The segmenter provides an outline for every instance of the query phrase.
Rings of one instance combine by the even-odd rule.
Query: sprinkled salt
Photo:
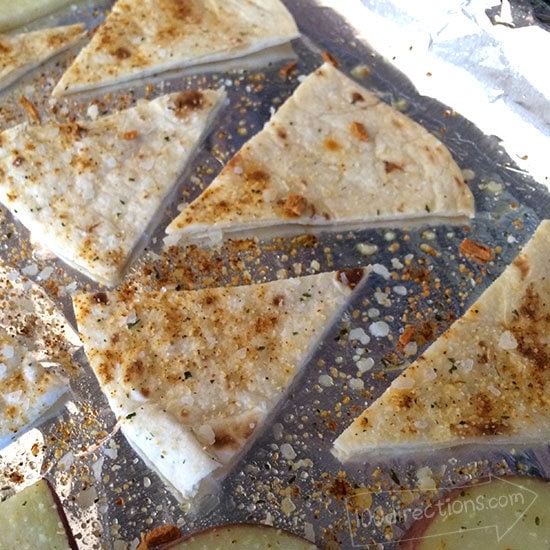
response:
[[[472,370],[474,363],[473,359],[466,359],[459,361],[457,364],[459,371],[466,373],[470,372]]]
[[[0,352],[6,359],[10,359],[14,357],[14,347],[8,344],[4,344]]]
[[[417,343],[413,341],[411,341],[404,346],[403,350],[405,355],[408,356],[414,355],[417,353],[418,349]]]
[[[501,349],[507,350],[516,349],[518,344],[513,334],[509,331],[504,331],[500,336],[499,340],[498,345]]]
[[[388,324],[384,321],[378,321],[370,324],[369,330],[373,336],[378,337],[385,337],[390,333],[390,328]]]
[[[281,439],[283,435],[283,425],[280,423],[275,423],[272,428],[274,439],[277,441]]]
[[[349,382],[349,387],[354,390],[360,390],[364,389],[364,381],[358,378],[352,378]]]
[[[404,375],[400,375],[391,383],[391,387],[395,389],[402,390],[410,389],[414,387],[415,383],[414,379],[410,376],[408,377]]]
[[[356,340],[358,341],[363,345],[369,344],[370,338],[368,335],[362,327],[358,327],[351,330],[350,329],[349,336],[349,340]]]
[[[404,267],[400,260],[397,258],[392,258],[391,261],[392,268],[397,269],[401,269]]]
[[[367,256],[375,254],[378,250],[378,246],[374,244],[363,243],[359,243],[356,247],[357,251],[364,256]]]
[[[321,386],[328,387],[333,386],[334,384],[332,377],[326,374],[322,374],[321,376],[320,374],[318,381]]]
[[[379,317],[380,313],[380,311],[376,308],[370,308],[367,312],[368,317],[371,318],[375,318]]]
[[[297,455],[292,446],[288,443],[284,443],[280,446],[280,450],[282,457],[288,460],[293,460]]]
[[[361,359],[355,363],[359,371],[363,373],[371,369],[374,365],[374,360],[370,357],[362,359]]]
[[[48,280],[52,274],[54,270],[51,266],[47,266],[49,267],[45,267],[38,275],[39,280]]]
[[[384,292],[376,292],[375,291],[374,296],[378,304],[382,305],[386,307],[390,307],[391,305],[391,301],[388,297],[388,295]]]
[[[501,393],[499,389],[492,385],[488,385],[487,388],[487,389],[497,397],[501,395]]]
[[[384,266],[381,264],[373,264],[372,268],[374,273],[375,273],[387,280],[390,278],[390,274],[388,269]]]
[[[98,117],[99,111],[98,106],[95,104],[91,104],[87,109],[87,114],[90,119],[94,120]]]
[[[35,276],[38,272],[38,267],[35,263],[26,266],[21,270],[23,274],[30,276]]]

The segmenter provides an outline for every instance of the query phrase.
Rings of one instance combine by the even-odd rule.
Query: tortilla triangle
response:
[[[545,219],[515,260],[466,312],[408,368],[392,382],[391,386],[356,419],[334,442],[334,454],[343,461],[405,452],[422,451],[468,444],[530,444],[548,441],[550,428],[550,221]]]
[[[76,368],[72,355],[80,345],[77,335],[41,288],[10,268],[0,264],[0,448],[13,440],[21,433],[50,413],[57,410],[68,390],[65,378],[74,373]]]
[[[325,64],[305,79],[261,131],[247,142],[203,193],[179,214],[167,229],[167,244],[205,239],[215,241],[225,237],[261,234],[262,230],[276,235],[316,230],[356,228],[429,220],[453,222],[467,220],[474,212],[473,196],[465,183],[460,170],[443,144],[414,121],[392,108],[329,64]]]
[[[70,265],[96,281],[109,285],[115,284],[122,274],[143,233],[148,229],[166,198],[205,135],[225,98],[224,91],[192,90],[160,97],[152,101],[140,100],[135,107],[93,120],[62,124],[53,122],[38,126],[22,124],[0,133],[0,201],[32,232],[32,236]]]
[[[76,295],[74,299],[75,314],[87,357],[115,414],[122,421],[122,430],[134,448],[167,482],[186,498],[194,495],[202,479],[231,461],[275,405],[338,313],[345,306],[354,287],[363,279],[366,270],[356,269],[246,286],[205,289],[193,291],[117,292]]]
[[[236,58],[242,59],[247,55],[286,43],[299,35],[295,22],[280,0],[118,0],[104,22],[98,29],[89,44],[83,49],[55,87],[52,95],[60,95],[119,84],[175,69],[195,67]]]
[[[48,28],[12,35],[0,35],[0,89],[7,87],[26,73],[39,66],[48,59],[62,52],[78,42],[84,35],[84,25],[80,24]]]

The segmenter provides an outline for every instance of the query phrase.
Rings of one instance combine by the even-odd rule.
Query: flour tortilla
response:
[[[90,42],[80,53],[54,89],[53,95],[63,95],[108,86],[123,84],[133,80],[175,69],[194,68],[198,71],[207,64],[239,58],[289,42],[299,35],[295,22],[280,0],[118,0]]]
[[[217,241],[229,237],[290,234],[307,231],[362,228],[373,226],[443,221],[464,222],[475,213],[473,197],[458,167],[443,144],[414,121],[387,105],[329,64],[325,64],[304,80],[263,129],[245,144],[207,189],[183,211],[167,228],[167,244],[185,243],[204,240]]]
[[[42,29],[30,32],[13,35],[0,35],[0,90],[4,89],[25,74],[39,66],[48,59],[64,51],[80,41],[84,35],[84,25],[76,24],[74,25]]]
[[[0,201],[33,233],[33,237],[70,265],[96,281],[109,285],[115,284],[120,278],[143,233],[152,225],[166,198],[205,135],[225,98],[224,91],[193,90],[164,96],[151,101],[140,100],[135,107],[97,119],[65,124],[49,123],[42,126],[19,125],[0,134]]]
[[[334,454],[342,461],[367,459],[386,454],[399,454],[417,451],[431,452],[435,449],[470,444],[533,444],[547,442],[550,436],[550,221],[545,220],[521,253],[503,273],[482,295],[477,302],[392,383],[382,396],[369,406],[334,442]]]
[[[39,18],[71,4],[76,4],[78,0],[5,0],[0,0],[0,31],[4,31],[26,24]]]
[[[0,448],[8,444],[21,433],[60,407],[68,389],[66,378],[75,373],[76,366],[71,356],[80,345],[78,337],[60,312],[56,310],[52,302],[38,285],[27,280],[13,269],[0,264]]]
[[[354,286],[364,279],[366,268],[348,271],[327,273],[246,286],[184,291],[137,293],[125,291],[75,295],[74,300],[75,314],[86,354],[113,411],[122,422],[122,430],[134,448],[182,497],[189,498],[195,494],[201,481],[214,471],[230,463],[275,405],[327,328],[346,304]]]

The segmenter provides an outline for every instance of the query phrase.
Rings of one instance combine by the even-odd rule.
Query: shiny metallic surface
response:
[[[165,523],[178,525],[184,533],[227,522],[246,521],[273,524],[314,540],[321,548],[349,548],[383,544],[390,549],[412,520],[404,512],[415,498],[422,507],[442,491],[490,475],[517,473],[549,477],[550,455],[547,441],[532,449],[479,447],[384,460],[363,465],[341,465],[330,453],[332,442],[361,410],[383,392],[393,378],[468,307],[514,258],[542,219],[550,217],[550,196],[546,188],[513,162],[496,137],[485,134],[446,105],[420,95],[410,81],[369,46],[357,32],[337,10],[310,0],[286,1],[304,36],[293,44],[298,65],[286,79],[280,72],[288,60],[255,70],[156,79],[154,87],[143,85],[51,102],[49,93],[76,50],[53,60],[0,95],[0,129],[22,121],[25,116],[17,101],[22,94],[35,103],[43,120],[85,116],[91,100],[104,112],[130,105],[136,98],[196,87],[225,85],[231,101],[178,186],[157,227],[144,229],[143,244],[123,283],[146,288],[196,288],[209,285],[246,283],[376,263],[376,272],[333,326],[278,407],[230,471],[215,481],[194,504],[180,503],[129,446],[121,434],[82,351],[77,354],[82,374],[72,383],[70,399],[63,413],[21,436],[15,443],[0,451],[0,498],[45,475],[55,484],[81,548],[136,549],[141,533]],[[430,226],[321,234],[315,238],[281,239],[244,245],[230,244],[214,251],[190,250],[179,256],[162,252],[163,231],[181,203],[193,200],[248,138],[258,131],[304,76],[322,63],[322,51],[336,57],[341,69],[430,130],[448,147],[467,178],[476,200],[476,215],[468,227]],[[98,288],[58,260],[29,247],[29,234],[3,209],[1,257],[21,269],[36,264],[38,274],[30,277],[43,285],[73,321],[70,296],[76,289]],[[85,20],[90,29],[99,24],[111,2],[79,2],[76,7],[39,21],[34,26]],[[465,237],[491,247],[495,259],[483,265],[460,254],[458,247]],[[421,336],[416,345],[404,350],[398,340],[406,324],[413,324]],[[39,276],[48,265],[54,269],[46,281]]]

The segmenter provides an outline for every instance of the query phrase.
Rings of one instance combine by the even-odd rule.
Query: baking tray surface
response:
[[[137,457],[122,435],[81,349],[76,357],[82,371],[71,386],[71,397],[62,413],[29,431],[0,453],[0,497],[6,497],[45,474],[59,493],[81,548],[136,549],[141,533],[164,523],[177,524],[184,533],[223,523],[241,521],[272,524],[305,536],[323,548],[392,547],[410,524],[402,511],[415,498],[425,503],[440,492],[491,475],[521,474],[549,477],[550,452],[547,441],[534,448],[471,448],[433,453],[429,457],[388,459],[363,465],[342,465],[329,452],[334,439],[368,403],[372,402],[409,363],[470,306],[521,250],[542,219],[550,217],[550,194],[504,152],[497,137],[484,134],[450,107],[418,93],[412,83],[366,44],[338,12],[311,0],[286,1],[303,34],[293,45],[297,58],[296,68],[283,77],[281,71],[288,59],[258,69],[185,76],[174,74],[124,89],[53,101],[48,94],[76,52],[77,48],[48,62],[0,95],[0,130],[26,119],[17,99],[23,94],[35,104],[43,120],[85,117],[92,101],[102,113],[132,105],[138,98],[198,87],[225,87],[231,100],[187,172],[180,179],[176,193],[155,227],[145,228],[141,247],[122,284],[145,289],[186,288],[248,283],[371,264],[376,271],[331,328],[302,372],[249,447],[218,486],[192,506],[180,503],[153,472]],[[179,204],[195,198],[246,140],[257,132],[306,75],[323,62],[323,52],[330,52],[342,70],[435,134],[450,150],[468,180],[476,200],[476,216],[468,226],[385,228],[252,242],[232,242],[211,251],[195,248],[163,251],[164,228],[177,212]],[[42,285],[73,323],[70,295],[78,289],[100,288],[31,244],[29,234],[2,209],[2,259]],[[112,1],[83,2],[33,23],[29,28],[83,20],[90,29],[100,23]],[[482,264],[460,254],[459,245],[466,237],[491,248],[495,260]],[[406,323],[414,324],[418,340],[405,349],[398,342]],[[371,512],[378,509],[386,520],[372,521]]]

